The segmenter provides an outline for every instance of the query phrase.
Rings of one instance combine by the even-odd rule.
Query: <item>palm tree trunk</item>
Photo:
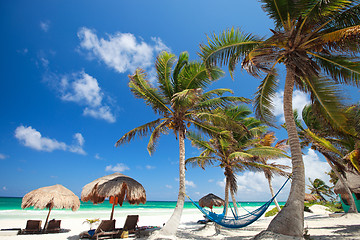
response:
[[[229,192],[230,184],[227,177],[226,178],[225,182],[226,180],[225,193],[225,215],[223,216],[227,216],[228,211],[229,197]]]
[[[184,131],[179,131],[179,190],[177,204],[172,215],[161,230],[160,230],[158,235],[162,236],[158,239],[163,239],[167,236],[171,238],[171,236],[175,236],[180,222],[184,204],[185,200],[185,149],[185,145],[184,138],[185,140],[185,135]]]
[[[292,182],[289,196],[285,205],[281,211],[274,218],[269,225],[267,230],[275,233],[299,237],[303,237],[304,221],[304,207],[305,185],[305,172],[299,138],[294,119],[292,104],[292,97],[295,80],[293,71],[287,66],[286,70],[287,70],[284,93],[284,115],[291,153],[292,169]]]
[[[341,182],[343,185],[346,191],[349,196],[349,201],[350,199],[349,205],[350,203],[349,213],[358,213],[356,206],[355,201],[346,180],[343,177],[337,170],[333,164],[329,159],[328,156],[325,156],[328,154],[322,153],[325,157],[326,160],[335,174]]]
[[[230,191],[233,203],[233,204],[235,211],[235,215],[238,216],[238,209],[237,204],[234,193],[233,191]]]
[[[267,178],[269,186],[270,191],[273,198],[275,196],[271,181],[271,178]],[[281,209],[275,197],[274,200],[273,200],[276,206],[276,207],[280,213]]]

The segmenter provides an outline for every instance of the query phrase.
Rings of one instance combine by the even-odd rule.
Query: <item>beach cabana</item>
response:
[[[52,186],[44,187],[34,190],[28,193],[23,197],[21,207],[24,209],[29,207],[33,207],[39,209],[49,209],[49,211],[45,222],[43,231],[46,231],[49,217],[50,213],[53,208],[58,209],[72,209],[72,211],[78,210],[80,206],[80,200],[73,192],[61,185],[57,184]]]
[[[199,206],[203,207],[207,207],[211,209],[211,211],[214,206],[218,207],[223,206],[225,205],[225,201],[219,197],[211,193],[203,197],[199,200]]]
[[[81,195],[81,200],[85,202],[90,201],[96,204],[104,202],[107,197],[111,201],[109,202],[113,204],[110,219],[111,221],[113,218],[114,208],[118,203],[121,207],[125,200],[131,204],[135,204],[146,203],[146,193],[144,187],[138,182],[132,178],[127,176],[120,173],[115,173],[97,179],[84,186]]]
[[[360,212],[360,175],[354,173],[350,171],[345,171],[345,177],[354,198],[356,207],[358,212]],[[345,212],[348,212],[350,208],[349,204],[350,200],[350,197],[346,191],[344,185],[340,182],[342,181],[338,181],[335,185],[334,190],[334,192],[340,196],[341,203],[343,208]]]

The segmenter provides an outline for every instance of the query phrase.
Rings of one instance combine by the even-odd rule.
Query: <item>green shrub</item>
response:
[[[275,206],[274,208],[265,213],[265,217],[270,217],[275,215],[279,212],[277,208]],[[283,207],[284,206],[280,206],[281,210]]]

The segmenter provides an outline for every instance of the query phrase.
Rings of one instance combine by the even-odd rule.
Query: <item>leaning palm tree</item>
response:
[[[266,130],[259,120],[247,116],[251,113],[247,108],[241,107],[236,107],[228,109],[221,110],[227,118],[221,125],[224,131],[231,132],[231,136],[226,136],[218,135],[210,139],[206,139],[202,136],[193,132],[187,133],[188,139],[192,140],[192,145],[202,150],[200,156],[187,159],[185,163],[194,166],[199,166],[204,169],[206,166],[215,164],[224,169],[225,181],[225,215],[227,214],[229,199],[229,192],[230,192],[236,216],[238,212],[235,196],[237,189],[236,173],[242,172],[246,170],[261,171],[265,169],[272,174],[281,172],[275,165],[263,163],[263,159],[286,157],[285,152],[281,149],[259,144],[259,138],[255,138]],[[234,131],[235,122],[240,126],[237,129],[241,131]],[[220,122],[215,120],[211,123],[217,126]]]
[[[302,113],[302,117],[303,121],[299,120],[297,112],[295,111],[294,115],[302,147],[308,147],[308,146],[322,154],[336,176],[343,185],[345,190],[349,196],[349,202],[350,206],[349,213],[357,213],[355,202],[348,184],[343,175],[349,163],[346,162],[345,157],[354,152],[355,144],[357,137],[349,134],[340,132],[333,128],[322,118],[320,114],[316,113],[311,105],[304,106]],[[347,114],[348,118],[347,124],[349,129],[357,125],[352,123],[357,120],[351,115]],[[307,127],[306,129],[302,124],[302,121]]]
[[[287,139],[284,139],[279,141],[275,143],[276,139],[274,132],[268,132],[263,135],[260,139],[260,144],[263,146],[272,146],[275,148],[283,150],[288,150]],[[286,165],[278,164],[275,162],[270,163],[267,161],[271,159],[265,158],[260,158],[260,159],[264,164],[268,165],[273,166],[275,171],[277,171],[277,175],[278,174],[282,176],[289,176],[290,174],[283,170],[289,169],[290,167]],[[271,171],[267,168],[264,168],[263,171],[265,176],[268,181],[268,183],[271,194],[273,198],[275,195],[272,185],[273,171]],[[274,198],[274,202],[279,212],[281,211],[281,209],[278,203],[276,198]]]
[[[313,182],[309,177],[310,186],[309,184],[308,187],[311,192],[311,194],[314,194],[319,197],[322,201],[326,202],[326,200],[324,197],[324,195],[330,197],[334,194],[333,193],[328,185],[326,185],[324,181],[320,179],[316,178]]]
[[[292,106],[292,96],[294,87],[309,94],[312,101],[326,117],[331,122],[339,128],[343,126],[344,116],[337,111],[340,104],[338,83],[360,86],[360,64],[356,54],[360,49],[360,6],[358,0],[333,0],[329,1],[317,0],[306,1],[298,0],[261,0],[263,9],[275,23],[275,29],[271,29],[272,35],[268,38],[260,38],[250,34],[245,34],[238,30],[233,29],[225,31],[218,36],[208,37],[208,45],[201,45],[201,57],[209,70],[215,64],[228,65],[231,76],[238,62],[242,62],[242,67],[256,77],[260,77],[262,72],[266,75],[258,89],[255,100],[256,114],[265,121],[272,123],[274,119],[272,112],[272,99],[278,86],[275,69],[279,63],[285,65],[286,75],[284,89],[284,113],[292,160],[292,184],[288,199],[283,209],[271,222],[267,230],[275,233],[294,236],[302,236],[304,227],[304,215],[305,175],[300,144],[295,125]]]
[[[150,139],[147,148],[150,154],[155,150],[155,145],[161,134],[166,133],[172,130],[179,142],[179,193],[176,207],[171,217],[161,231],[161,235],[175,235],[182,213],[185,197],[185,146],[184,141],[187,128],[192,124],[196,127],[209,133],[216,132],[216,129],[208,125],[200,119],[200,114],[233,102],[249,101],[247,99],[238,97],[222,96],[224,94],[232,92],[227,89],[217,89],[203,92],[203,88],[207,87],[210,83],[220,78],[223,74],[222,70],[215,68],[208,72],[203,64],[193,61],[189,62],[187,52],[181,53],[177,61],[174,55],[167,52],[162,52],[157,58],[155,66],[157,73],[157,87],[152,87],[150,83],[146,80],[146,73],[138,68],[134,75],[129,76],[130,79],[129,86],[132,92],[136,97],[144,100],[160,118],[138,127],[126,133],[117,141],[116,146],[130,141],[137,136],[145,136],[150,134]]]

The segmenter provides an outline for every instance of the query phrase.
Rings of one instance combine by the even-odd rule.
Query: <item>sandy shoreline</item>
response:
[[[313,213],[305,213],[305,228],[306,226],[311,239],[360,239],[360,214],[347,214],[343,216],[333,217],[329,217],[329,212],[325,211],[324,206],[313,206]],[[244,228],[238,229],[220,229],[220,233],[216,233],[215,227],[211,224],[206,225],[197,224],[197,220],[202,219],[202,215],[198,211],[190,210],[184,210],[184,211],[177,235],[177,239],[183,240],[188,239],[198,239],[202,240],[213,239],[225,239],[229,240],[242,239],[250,239],[260,232],[266,229],[272,218],[261,217],[258,221]],[[88,224],[83,224],[84,217],[76,215],[62,218],[61,228],[67,231],[55,234],[31,235],[0,236],[0,239],[18,240],[22,239],[26,240],[56,240],[61,239],[74,240],[79,239],[78,234],[89,229]],[[155,215],[145,214],[140,214],[138,226],[161,226],[171,216],[171,210],[163,213]],[[16,218],[14,219],[0,219],[0,229],[9,228],[24,228],[26,224],[26,219]],[[116,216],[116,227],[122,227],[125,220],[125,215],[122,217]],[[38,219],[42,219],[39,215]]]

